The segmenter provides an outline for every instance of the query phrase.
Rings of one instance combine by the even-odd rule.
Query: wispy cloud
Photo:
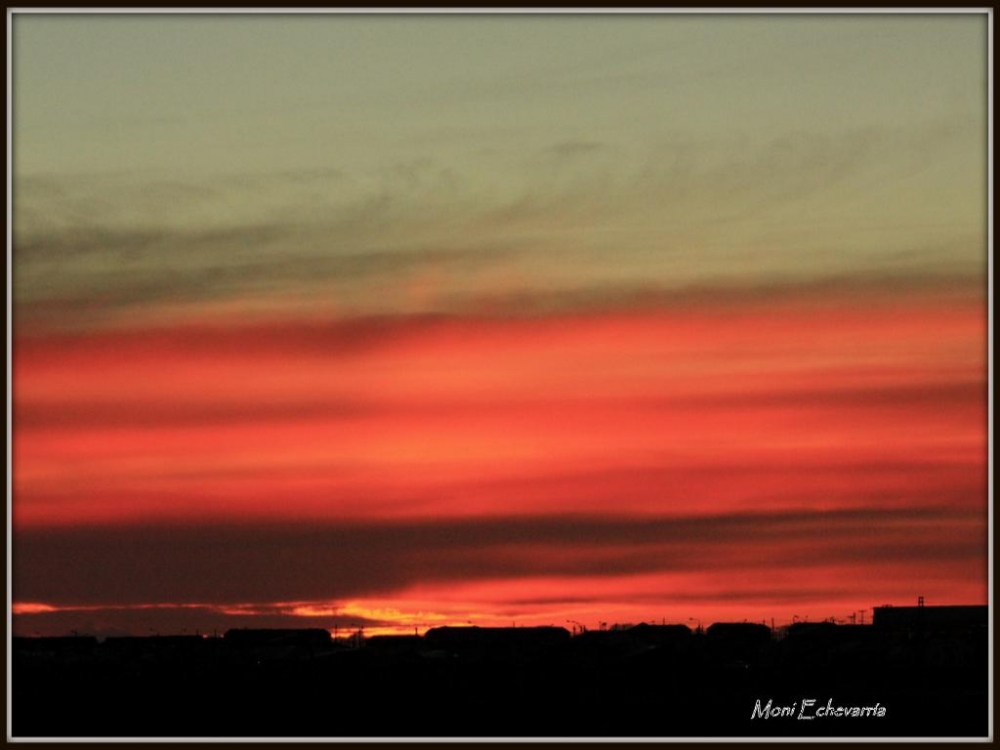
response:
[[[265,300],[276,295],[333,294],[351,309],[371,309],[373,298],[398,311],[446,307],[462,295],[569,293],[582,287],[642,285],[665,289],[782,277],[801,283],[843,274],[980,273],[982,256],[976,221],[911,227],[896,214],[897,198],[881,208],[859,206],[852,193],[872,181],[905,196],[911,154],[918,149],[928,165],[962,134],[951,126],[905,135],[872,128],[838,136],[796,133],[750,142],[693,142],[682,137],[650,151],[629,153],[597,141],[567,140],[548,145],[539,154],[573,169],[514,168],[505,154],[479,169],[460,169],[441,157],[404,160],[363,174],[334,168],[220,178],[199,182],[121,176],[17,178],[13,287],[20,321],[58,325],[58,316],[118,316],[168,303],[182,306],[209,300]],[[409,290],[433,277],[434,288],[418,299]],[[822,238],[835,228],[837,252]],[[492,186],[483,179],[493,169]]]

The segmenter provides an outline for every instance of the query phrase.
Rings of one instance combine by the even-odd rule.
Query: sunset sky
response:
[[[13,24],[13,446],[12,509],[14,633],[195,633],[243,626],[364,627],[366,632],[410,632],[442,624],[517,625],[842,619],[880,604],[985,604],[988,598],[987,367],[987,17],[983,15],[16,15]]]

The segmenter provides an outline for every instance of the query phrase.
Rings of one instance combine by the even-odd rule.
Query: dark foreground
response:
[[[955,737],[988,735],[987,635],[985,626],[938,632],[812,625],[792,629],[785,638],[775,641],[764,626],[731,626],[702,635],[677,626],[638,628],[573,637],[560,628],[504,630],[439,629],[422,638],[371,638],[364,644],[330,641],[325,631],[299,632],[233,631],[224,638],[60,639],[14,639],[12,672],[13,736],[344,737],[615,737],[834,736]],[[870,708],[859,716],[818,716],[831,704],[835,709]],[[758,699],[762,709],[788,707],[794,715],[763,718],[755,709]],[[814,719],[799,718],[804,700],[814,699],[804,713]]]

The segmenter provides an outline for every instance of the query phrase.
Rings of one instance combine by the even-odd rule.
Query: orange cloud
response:
[[[18,338],[14,352],[14,528],[24,550],[51,529],[72,535],[74,530],[302,523],[359,525],[416,524],[473,533],[450,522],[544,518],[647,519],[653,524],[692,517],[738,519],[749,513],[773,514],[783,532],[764,546],[748,546],[713,525],[713,537],[636,543],[498,542],[445,554],[423,546],[391,557],[423,580],[376,570],[369,585],[342,592],[361,607],[409,612],[388,593],[418,591],[416,612],[504,618],[516,609],[502,603],[567,597],[566,607],[524,609],[538,618],[582,614],[570,600],[584,596],[594,617],[605,607],[635,617],[655,591],[672,591],[693,614],[808,605],[808,590],[825,605],[886,597],[920,580],[925,595],[980,600],[985,595],[986,451],[985,323],[981,304],[912,294],[873,299],[862,308],[850,297],[752,299],[737,306],[711,303],[519,318],[427,318],[258,324],[236,329],[213,325]],[[816,525],[797,531],[776,519],[804,512],[877,512],[887,525],[900,513],[907,526],[883,533],[861,524],[839,527],[826,539]],[[281,577],[304,574],[305,560],[273,573],[267,592],[241,591],[242,601],[343,601]],[[921,522],[907,512],[955,512],[962,525]],[[788,566],[800,573],[795,589],[761,584]],[[442,604],[467,575],[473,577],[455,612]],[[170,601],[203,601],[181,584],[173,581]],[[173,575],[168,567],[146,581],[152,587]],[[29,590],[19,595],[25,601],[51,602]],[[20,580],[40,586],[40,576],[28,570]],[[33,551],[18,564],[45,565]],[[767,520],[751,528],[768,539]]]

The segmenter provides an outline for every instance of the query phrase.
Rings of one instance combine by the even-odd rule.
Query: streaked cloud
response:
[[[985,602],[987,575],[987,265],[986,18],[981,15],[497,16],[19,16],[14,20],[13,523],[15,629],[115,632],[323,622],[399,630],[438,624],[714,618],[825,617],[921,594],[939,602]]]
[[[491,518],[466,521],[433,520],[419,523],[337,524],[298,526],[278,523],[213,526],[130,526],[64,530],[26,530],[19,535],[14,551],[20,565],[14,581],[15,599],[60,604],[139,604],[150,598],[161,602],[211,601],[219,604],[249,601],[332,600],[399,593],[416,583],[531,578],[543,570],[546,575],[590,578],[692,572],[725,579],[737,570],[765,570],[785,565],[807,575],[813,568],[885,566],[899,570],[930,567],[959,576],[980,566],[985,530],[981,512],[939,508],[713,515],[664,519],[625,519],[609,514],[598,517]],[[924,538],[930,526],[937,531],[933,542]]]

